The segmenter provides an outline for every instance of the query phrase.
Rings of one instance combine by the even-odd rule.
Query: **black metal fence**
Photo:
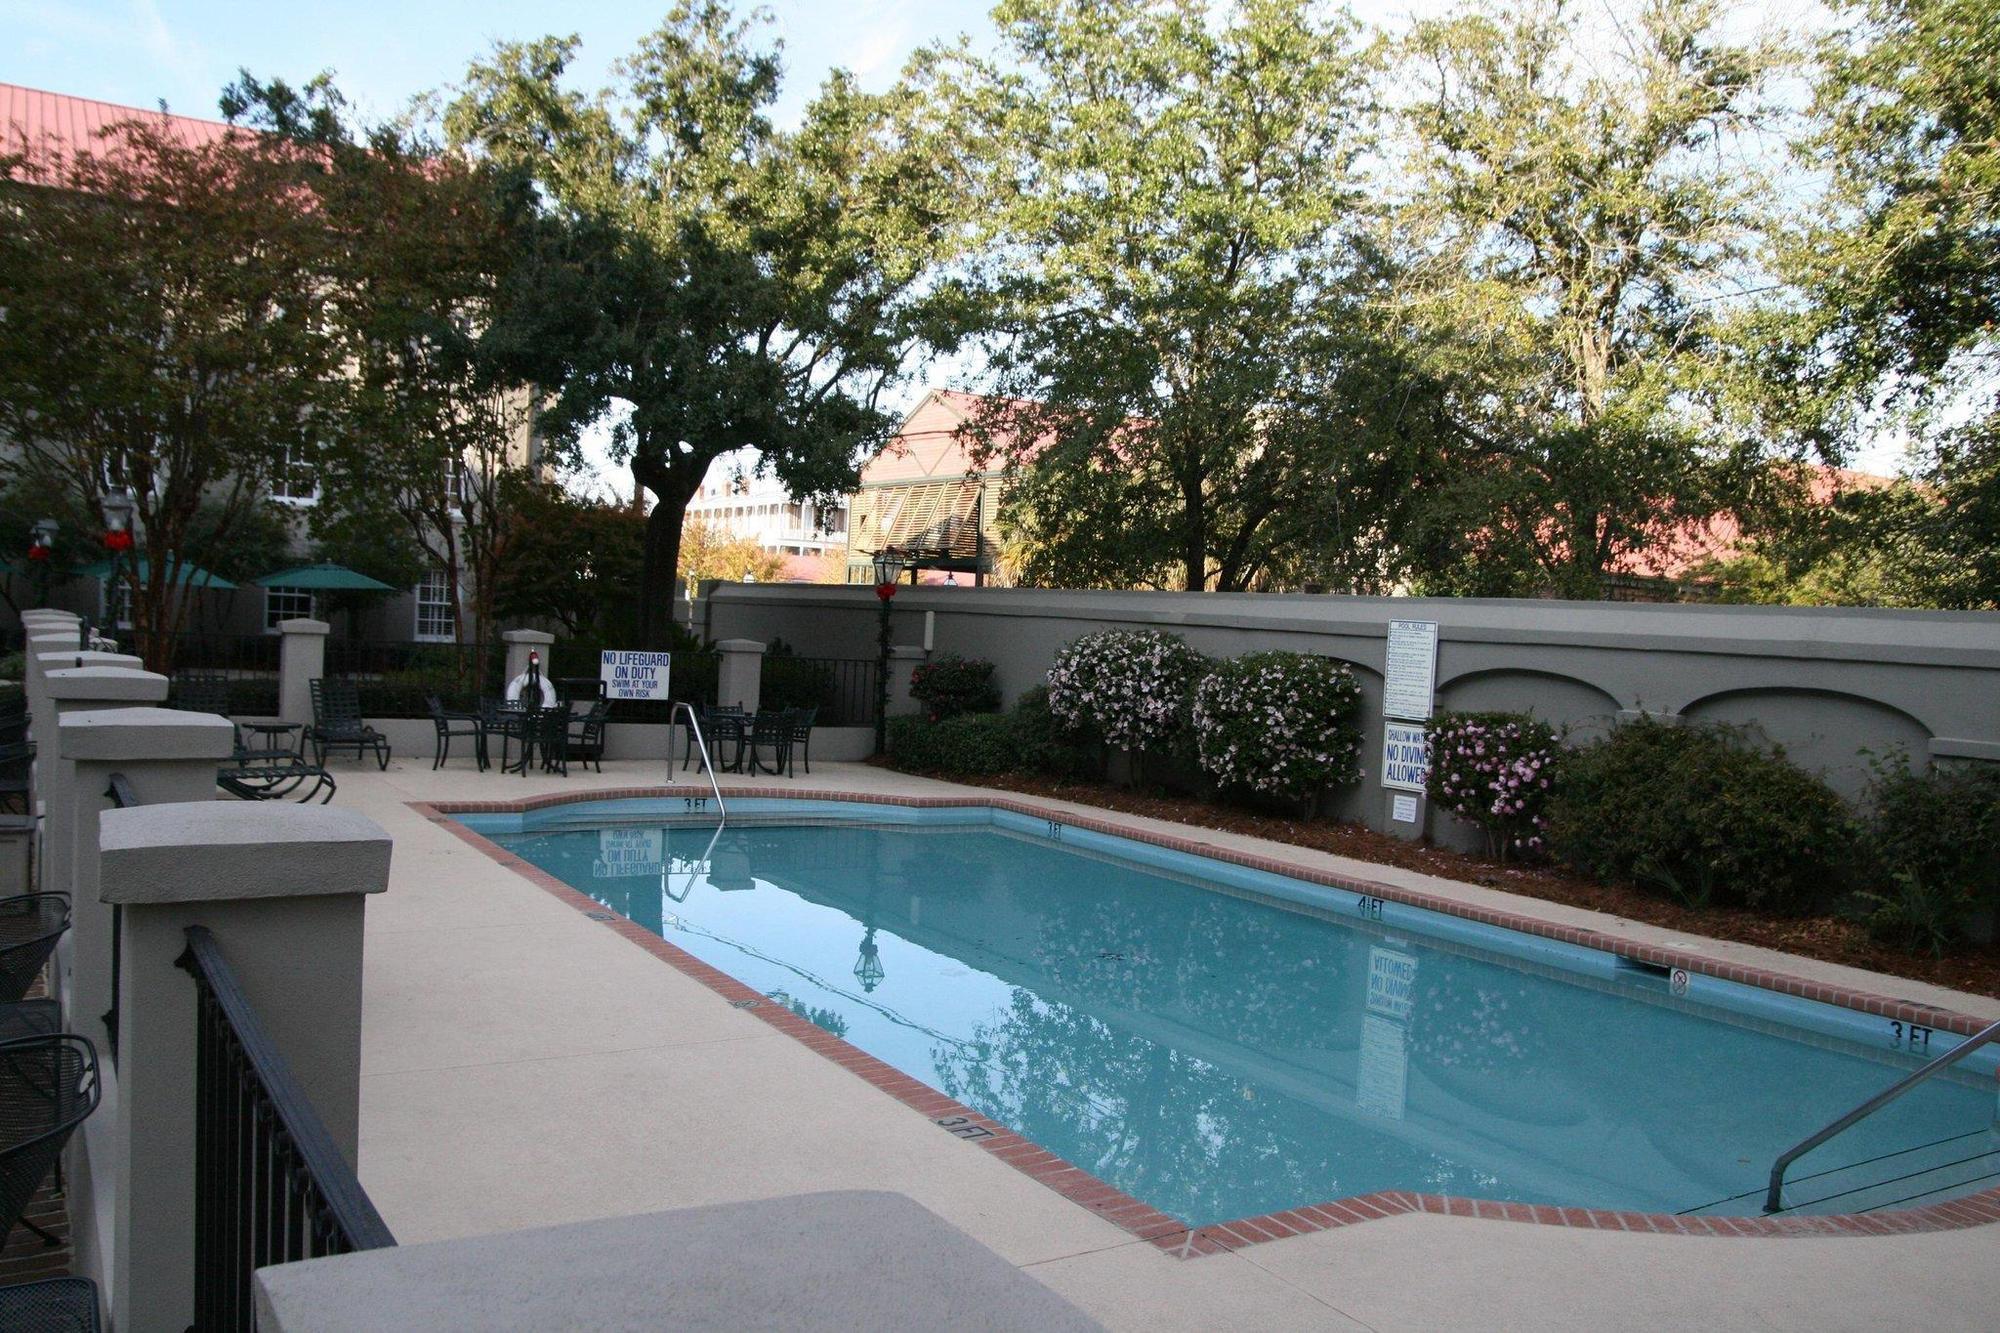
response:
[[[393,1236],[260,1022],[210,932],[198,926],[186,930],[187,948],[177,962],[194,977],[198,999],[196,1065],[195,1329],[250,1331],[254,1322],[250,1276],[259,1267],[309,1258],[394,1246]]]
[[[873,659],[808,658],[782,654],[766,656],[762,662],[760,708],[818,708],[817,726],[872,726],[876,712],[879,663]]]
[[[275,716],[279,709],[280,638],[274,635],[181,634],[170,637],[170,674],[191,673],[227,679],[229,687],[229,712],[235,716]]]
[[[325,653],[325,675],[353,679],[359,692],[364,717],[427,717],[427,697],[437,695],[449,708],[471,710],[480,696],[500,693],[505,659],[504,647],[497,643],[488,646],[482,672],[477,644],[329,639]]]

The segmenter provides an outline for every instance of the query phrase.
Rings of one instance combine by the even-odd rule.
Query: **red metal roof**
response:
[[[227,123],[126,106],[0,82],[0,155],[53,146],[65,152],[98,148],[103,131],[119,122],[141,118],[169,128],[185,145],[194,146],[219,140],[233,131]]]

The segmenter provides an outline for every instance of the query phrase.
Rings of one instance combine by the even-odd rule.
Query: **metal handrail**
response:
[[[1780,1155],[1771,1169],[1763,1211],[1767,1214],[1781,1212],[1783,1176],[1791,1163],[1900,1097],[1915,1086],[1984,1045],[2000,1038],[2000,1022],[1995,1022],[1924,1065],[1882,1092],[1877,1094]]]
[[[693,707],[685,701],[676,701],[670,713],[670,722],[684,712],[687,717],[687,723],[703,761],[704,769],[708,776],[721,818],[727,820],[727,808],[715,775],[715,769]],[[668,783],[673,784],[673,762],[670,748],[668,755]]]

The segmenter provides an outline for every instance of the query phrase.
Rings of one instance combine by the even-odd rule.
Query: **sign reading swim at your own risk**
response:
[[[600,678],[605,687],[605,697],[610,700],[665,700],[669,698],[670,652],[603,650],[600,655]]]

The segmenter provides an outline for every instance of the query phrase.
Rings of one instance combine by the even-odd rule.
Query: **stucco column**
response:
[[[105,811],[101,819],[102,897],[122,908],[119,1097],[115,1113],[117,1192],[116,1236],[104,1288],[120,1333],[181,1333],[192,1321],[197,989],[193,976],[176,965],[187,948],[186,927],[205,926],[238,982],[250,1006],[342,1152],[353,1162],[357,1152],[364,900],[386,888],[392,843],[379,824],[351,810],[286,802],[208,801]]]
[[[44,814],[38,882],[43,891],[73,892],[74,837],[70,791],[74,766],[61,755],[58,740],[61,718],[75,713],[157,705],[165,700],[169,685],[166,676],[126,667],[74,667],[46,671],[44,688],[49,701],[49,725],[41,729],[36,776]],[[69,945],[66,941],[58,958],[65,957]],[[58,969],[59,980],[67,969]]]
[[[309,682],[324,676],[325,645],[330,628],[327,622],[306,618],[298,618],[279,622],[280,637],[279,717],[282,722],[308,726],[313,720]]]
[[[504,681],[511,681],[527,671],[531,653],[538,653],[543,677],[548,679],[550,651],[555,640],[555,635],[542,631],[518,629],[502,632],[501,637],[506,649],[505,672]]]
[[[181,803],[215,799],[217,765],[233,753],[234,731],[227,719],[212,715],[144,706],[68,713],[59,718],[59,755],[70,767],[69,808],[63,821],[71,830],[73,940],[68,969],[68,1028],[102,1042],[107,1036],[102,1019],[111,1006],[112,912],[99,898],[98,836],[101,811],[111,807],[109,787],[112,774],[123,774],[137,800],[148,803]]]
[[[753,714],[759,709],[761,695],[761,667],[766,648],[764,643],[747,639],[731,639],[718,642],[715,646],[719,654],[717,704],[724,707],[735,706]]]
[[[930,656],[923,648],[915,645],[892,645],[888,651],[889,691],[888,711],[891,716],[919,712],[922,707],[910,693],[913,672]]]

